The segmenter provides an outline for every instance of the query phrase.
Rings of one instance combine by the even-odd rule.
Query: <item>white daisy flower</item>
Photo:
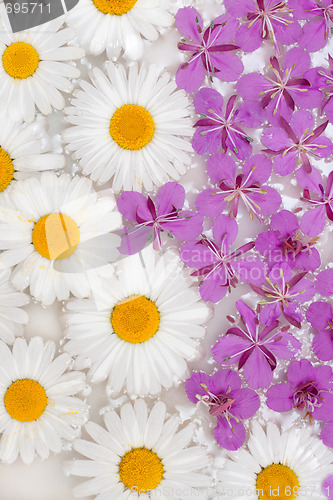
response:
[[[66,372],[71,362],[71,358],[66,354],[62,354],[55,359],[55,342],[48,341],[44,343],[41,337],[35,337],[30,340],[29,344],[23,339],[19,338],[15,340],[12,350],[4,343],[0,341],[0,430],[2,434],[0,442],[0,459],[6,463],[13,463],[20,454],[24,463],[31,464],[36,454],[43,459],[47,459],[50,450],[56,453],[61,452],[63,444],[61,440],[73,441],[78,435],[78,428],[86,422],[87,405],[80,399],[72,396],[85,388],[85,377],[83,373],[73,371]]]
[[[19,32],[14,34],[9,32],[0,34],[0,99],[2,104],[8,111],[10,117],[14,122],[22,119],[27,122],[32,122],[35,116],[35,108],[45,115],[50,114],[53,108],[59,110],[63,109],[65,102],[61,92],[72,92],[73,86],[69,79],[80,77],[80,70],[67,62],[84,57],[84,49],[68,45],[75,35],[74,31],[70,29],[60,29],[64,21],[59,19],[32,29]]]
[[[32,125],[26,126],[9,120],[7,114],[0,114],[0,192],[5,191],[11,184],[14,179],[19,179],[43,170],[56,170],[65,167],[65,158],[60,154],[56,154],[46,153],[41,140],[35,133]]]
[[[317,500],[325,498],[321,490],[322,484],[328,475],[333,473],[333,454],[317,437],[312,435],[311,429],[291,429],[287,432],[281,430],[274,424],[269,422],[265,431],[258,422],[253,422],[253,430],[248,442],[248,451],[244,449],[231,454],[219,476],[223,493],[228,498],[239,500],[295,500],[304,500],[308,499]]]
[[[80,43],[89,49],[91,54],[97,55],[106,50],[108,59],[117,59],[123,49],[125,57],[136,60],[142,57],[144,48],[143,38],[154,42],[158,37],[160,29],[170,26],[173,22],[173,16],[168,12],[169,0],[80,0],[79,4],[68,15],[66,19],[67,23],[76,30]]]
[[[114,175],[113,188],[116,193],[122,190],[141,190],[142,186],[148,191],[153,190],[153,184],[160,186],[170,179],[178,180],[180,176],[185,173],[185,166],[191,162],[188,153],[193,150],[189,141],[183,137],[191,137],[193,133],[188,107],[188,100],[184,92],[178,89],[168,73],[161,74],[155,65],[139,67],[135,64],[130,67],[127,74],[123,66],[108,62],[106,65],[108,76],[96,67],[91,73],[92,84],[82,81],[80,83],[82,90],[75,90],[71,108],[66,108],[67,120],[74,126],[64,131],[63,135],[64,141],[68,143],[68,149],[75,152],[74,157],[79,161],[84,173],[100,183],[105,183]]]
[[[24,310],[20,308],[29,303],[29,296],[21,292],[17,292],[9,282],[10,274],[10,270],[1,270],[0,273],[0,339],[8,344],[12,344],[17,336],[23,333],[23,325],[27,324],[29,319],[28,313]]]
[[[77,356],[76,367],[86,367],[88,359],[92,367],[89,373],[93,383],[101,382],[108,377],[108,389],[117,394],[125,384],[129,393],[142,395],[159,393],[161,386],[170,387],[186,373],[186,362],[197,354],[198,341],[205,333],[204,324],[208,316],[208,307],[202,303],[192,280],[183,273],[181,262],[176,254],[160,256],[148,246],[141,254],[137,254],[117,263],[115,276],[110,279],[101,281],[99,289],[94,299],[73,301],[67,304],[67,326],[65,336],[70,339],[63,348],[71,354]]]
[[[104,414],[104,420],[107,430],[92,422],[86,425],[87,432],[95,442],[80,440],[75,441],[73,448],[89,460],[74,460],[65,464],[65,473],[93,478],[75,487],[74,497],[85,497],[96,494],[96,500],[124,500],[130,498],[139,498],[143,500],[154,498],[162,500],[192,498],[206,498],[205,492],[210,483],[210,478],[201,472],[208,464],[208,458],[204,449],[198,446],[189,446],[193,435],[193,426],[189,425],[178,431],[179,424],[176,416],[172,416],[166,421],[166,408],[164,403],[156,402],[149,414],[145,401],[135,400],[134,407],[129,403],[122,405],[119,416],[115,410]],[[201,487],[203,495],[199,496]]]
[[[66,300],[70,293],[79,298],[87,297],[90,292],[90,277],[99,272],[99,267],[104,266],[118,257],[119,236],[109,232],[118,228],[121,223],[121,216],[115,209],[115,200],[110,197],[98,197],[97,193],[93,190],[91,180],[77,176],[72,179],[68,174],[57,175],[50,172],[43,172],[39,178],[33,177],[21,181],[17,181],[6,197],[6,204],[0,206],[0,249],[4,250],[0,255],[0,268],[7,268],[15,265],[11,280],[16,289],[23,290],[30,286],[30,293],[44,305],[51,305],[55,299]],[[113,269],[109,264],[107,271]]]

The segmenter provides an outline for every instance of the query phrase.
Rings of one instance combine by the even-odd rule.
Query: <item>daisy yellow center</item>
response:
[[[134,448],[122,457],[119,467],[120,480],[123,482],[124,486],[133,491],[138,491],[142,493],[155,489],[160,483],[163,477],[164,469],[160,458],[152,451],[146,448]]]
[[[157,307],[154,302],[144,296],[131,296],[115,305],[111,315],[111,323],[113,330],[118,336],[121,339],[127,342],[134,343],[141,343],[146,341],[154,336],[158,330],[160,321],[160,314]]]
[[[39,56],[35,48],[30,44],[23,42],[15,42],[8,46],[5,50],[2,57],[3,67],[7,74],[13,78],[22,79],[26,79],[34,74],[39,64]]]
[[[14,175],[14,168],[13,163],[9,155],[5,150],[0,147],[0,192],[3,192],[8,186],[12,180]]]
[[[4,397],[4,404],[7,411],[11,418],[21,422],[30,422],[39,419],[43,413],[47,405],[47,398],[45,390],[37,381],[30,379],[21,379],[12,383],[7,390]]]
[[[292,469],[285,465],[279,464],[271,464],[263,469],[257,476],[256,487],[257,494],[260,500],[294,500],[298,494],[299,482],[297,475]]]
[[[144,107],[137,105],[125,105],[116,110],[111,118],[109,131],[112,138],[122,149],[133,150],[140,150],[152,140],[155,130],[155,124],[151,115]]]
[[[32,233],[32,241],[37,252],[44,257],[50,260],[56,260],[65,259],[74,253],[78,246],[80,239],[80,234],[79,229],[75,221],[70,217],[61,213],[53,213],[42,217],[36,223]]]
[[[133,8],[137,1],[138,0],[92,0],[97,9],[104,14],[116,15],[120,16],[126,13]]]

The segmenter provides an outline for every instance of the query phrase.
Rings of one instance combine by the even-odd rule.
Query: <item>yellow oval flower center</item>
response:
[[[158,330],[160,321],[160,314],[154,302],[144,296],[131,296],[115,305],[110,318],[113,331],[117,334],[119,338],[127,342],[134,343],[141,343],[146,341],[154,336]]]
[[[0,192],[3,192],[8,186],[13,179],[14,175],[14,168],[13,163],[9,155],[5,150],[0,147]]]
[[[138,0],[92,0],[95,6],[98,10],[104,14],[117,15],[121,16],[126,13],[133,8],[137,1]]]
[[[26,79],[34,74],[39,64],[39,56],[35,48],[30,44],[23,42],[15,42],[8,46],[5,50],[2,57],[3,67],[7,74],[13,78]]]
[[[32,233],[32,241],[37,252],[44,257],[50,260],[56,260],[65,259],[74,253],[77,248],[80,241],[80,234],[79,229],[75,221],[70,217],[61,213],[52,213],[44,216],[37,221]]]
[[[256,487],[257,494],[260,500],[272,500],[273,498],[276,500],[294,500],[298,494],[299,484],[298,478],[294,471],[286,465],[278,464],[273,464],[264,468],[257,476]]]
[[[43,413],[47,405],[47,398],[45,390],[37,381],[30,379],[21,379],[12,383],[7,390],[4,397],[4,404],[7,411],[11,418],[21,422],[30,422],[39,419]]]
[[[160,483],[163,477],[164,471],[161,459],[152,451],[146,448],[134,448],[122,457],[119,467],[119,471],[120,479],[129,490],[136,491],[143,493],[156,488]]]
[[[144,107],[137,105],[125,105],[116,110],[111,118],[109,131],[112,138],[122,149],[133,150],[140,150],[152,140],[155,130],[155,125],[152,116]]]

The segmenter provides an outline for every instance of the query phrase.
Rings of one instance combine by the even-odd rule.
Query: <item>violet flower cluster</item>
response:
[[[333,361],[333,309],[330,300],[333,294],[333,271],[330,258],[324,270],[318,244],[326,226],[332,230],[333,214],[333,173],[321,166],[332,161],[333,151],[330,129],[333,119],[333,57],[328,55],[327,63],[313,68],[310,54],[324,47],[330,38],[333,25],[333,4],[331,0],[224,0],[226,13],[206,22],[194,7],[184,7],[177,12],[175,21],[180,37],[178,48],[183,59],[176,73],[176,85],[188,93],[193,93],[193,110],[198,114],[193,123],[192,148],[206,163],[206,182],[194,200],[186,200],[184,187],[173,181],[161,187],[155,197],[134,192],[123,192],[117,202],[119,210],[127,221],[121,233],[122,240],[120,251],[126,255],[138,252],[150,243],[161,253],[168,243],[181,242],[180,257],[193,279],[197,281],[202,300],[216,304],[216,308],[224,308],[223,299],[241,283],[252,300],[251,308],[246,299],[235,301],[239,321],[227,314],[232,327],[221,332],[212,349],[214,364],[211,376],[203,372],[194,372],[184,385],[189,400],[206,410],[217,444],[228,450],[236,450],[245,443],[247,419],[253,417],[261,405],[257,390],[266,389],[268,408],[280,412],[297,410],[310,426],[315,418],[322,422],[321,440],[333,449],[333,370],[322,363]],[[241,55],[257,50],[262,46],[269,47],[270,57],[262,71],[251,71],[243,65]],[[306,324],[310,331],[315,364],[300,358]],[[279,181],[282,177],[297,191],[297,205],[283,204],[287,199]],[[238,229],[242,219],[257,233],[251,238]],[[276,383],[280,362],[288,367]]]

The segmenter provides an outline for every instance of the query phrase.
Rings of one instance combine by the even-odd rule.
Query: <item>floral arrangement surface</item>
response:
[[[185,499],[220,500],[333,500],[333,0],[61,0],[63,16],[56,9],[56,2],[17,3],[0,1],[0,449],[1,500],[124,500]],[[18,32],[15,23],[23,14],[32,15],[31,4],[37,8],[32,26]]]

